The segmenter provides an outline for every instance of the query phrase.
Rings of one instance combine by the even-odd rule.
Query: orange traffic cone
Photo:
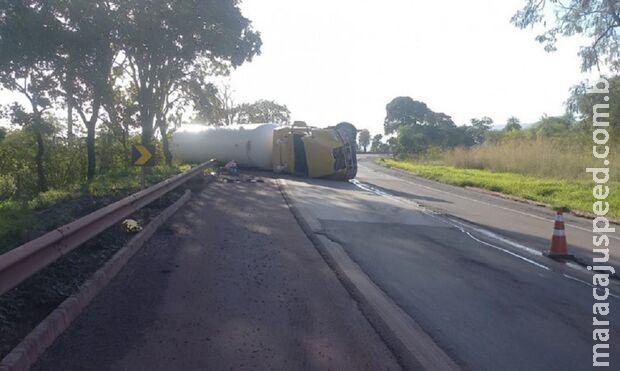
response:
[[[572,258],[572,255],[568,254],[567,242],[566,238],[563,215],[561,211],[558,211],[556,215],[553,233],[549,250],[546,255],[552,258],[563,259]]]

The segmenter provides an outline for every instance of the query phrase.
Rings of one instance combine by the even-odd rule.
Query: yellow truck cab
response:
[[[309,127],[303,122],[296,121],[293,126],[274,130],[273,141],[273,171],[289,173],[294,175],[318,178],[324,178],[344,180],[353,179],[357,172],[356,149],[356,140],[357,131],[352,124],[344,122],[332,127],[324,128]]]

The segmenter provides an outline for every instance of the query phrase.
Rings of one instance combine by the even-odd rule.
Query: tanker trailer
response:
[[[323,128],[308,127],[304,123],[296,122],[292,127],[278,127],[273,124],[238,125],[223,127],[214,127],[199,125],[185,125],[173,134],[172,143],[172,151],[175,158],[181,162],[198,163],[215,157],[222,164],[234,159],[240,167],[271,170],[277,173],[281,172],[301,176],[347,180],[355,177],[357,169],[355,137],[357,133],[355,127],[348,123],[342,123],[333,127]]]
[[[247,125],[241,126],[237,125],[221,127],[198,125],[184,125],[173,134],[171,147],[174,158],[184,163],[200,163],[213,158],[224,163],[234,159],[240,167],[253,168],[272,170],[272,154],[273,132],[277,125],[269,124]]]

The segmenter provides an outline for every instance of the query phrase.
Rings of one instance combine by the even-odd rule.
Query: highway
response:
[[[419,368],[417,364],[408,363],[402,349],[412,349],[416,356],[429,352],[457,368],[476,370],[583,370],[592,367],[592,274],[580,265],[559,263],[544,256],[553,227],[553,211],[476,191],[439,184],[375,165],[372,157],[360,157],[358,178],[351,182],[286,177],[278,181],[263,173],[264,183],[229,183],[218,181],[203,189],[165,227],[160,230],[40,359],[34,370],[307,369],[341,369],[345,370]],[[620,284],[612,279],[610,302],[611,365],[620,365]],[[567,231],[570,249],[583,259],[589,258],[588,220],[568,216]],[[411,342],[400,348],[371,312],[374,299],[382,320],[397,324]],[[344,252],[336,263],[317,244],[317,238]],[[346,276],[352,272],[371,283],[353,290]],[[338,269],[339,262],[355,268]],[[437,363],[428,369],[447,369]],[[611,257],[617,263],[617,250]]]
[[[400,307],[419,323],[439,345],[463,368],[478,370],[583,370],[592,366],[592,304],[591,272],[572,264],[565,265],[546,258],[540,252],[547,249],[553,226],[553,211],[503,199],[478,192],[439,184],[379,167],[369,158],[361,157],[357,180],[351,184],[336,184],[324,181],[292,179],[287,180],[291,195],[310,218],[314,217],[313,229],[341,246],[369,277]],[[583,229],[590,221],[569,217],[567,232],[571,249],[583,248],[579,253],[587,255],[588,233]],[[620,338],[620,313],[611,309],[611,339]],[[616,339],[611,341],[612,364],[620,363],[620,345]],[[610,297],[611,308],[620,306],[618,283],[612,282],[614,297]]]
[[[511,241],[531,247],[539,251],[547,251],[551,229],[548,222],[554,218],[554,211],[548,208],[517,202],[480,191],[447,185],[417,177],[403,171],[390,169],[377,165],[374,161],[377,156],[361,156],[357,180],[380,190],[384,189],[392,194],[419,204],[431,210],[466,220],[479,226],[489,232],[508,237]],[[587,262],[592,262],[592,222],[588,219],[565,214],[567,238],[572,252]],[[617,247],[620,242],[619,234],[608,234],[611,240],[610,263],[620,271],[620,248]]]

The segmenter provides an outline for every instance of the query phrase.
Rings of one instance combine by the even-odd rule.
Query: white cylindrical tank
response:
[[[240,166],[272,170],[273,132],[277,125],[271,124],[236,125],[223,127],[206,126],[193,124],[183,126],[173,134],[172,143],[172,152],[174,157],[181,162],[198,163],[214,158],[223,164],[234,159]]]

